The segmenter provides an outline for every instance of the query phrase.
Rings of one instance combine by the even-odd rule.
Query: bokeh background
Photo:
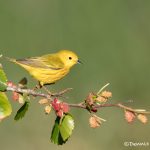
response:
[[[44,54],[55,52],[60,49],[70,49],[76,52],[84,64],[75,66],[67,77],[49,88],[53,91],[58,91],[67,87],[71,87],[75,89],[67,95],[70,97],[65,101],[75,103],[79,102],[85,98],[88,92],[93,91],[97,91],[106,83],[111,83],[108,89],[113,92],[112,103],[125,102],[129,100],[134,100],[127,105],[137,108],[145,108],[150,110],[150,1],[132,0],[116,0],[112,1],[98,0],[77,0],[75,1],[65,0],[0,0],[0,53],[6,56],[18,58],[22,58],[32,56],[38,56]],[[150,142],[150,123],[144,125],[137,120],[132,124],[128,124],[124,119],[124,115],[122,110],[114,108],[104,108],[97,114],[108,121],[96,130],[89,127],[88,122],[89,114],[85,111],[77,109],[72,109],[71,112],[74,116],[76,125],[73,134],[67,143],[62,146],[53,145],[50,141],[50,134],[54,121],[54,114],[47,116],[44,114],[43,107],[37,104],[37,99],[33,100],[25,118],[17,122],[12,119],[20,105],[14,102],[10,98],[13,108],[13,114],[8,118],[0,123],[0,149],[5,150],[42,150],[40,149],[49,150],[74,150],[78,149],[91,150],[106,150],[110,149],[115,150],[126,150],[150,149],[150,147],[126,147],[122,144],[127,141],[132,142]],[[25,76],[28,78],[30,87],[34,86],[36,82],[27,72],[18,66],[9,62],[3,60],[1,61],[9,79],[17,83],[19,79]]]

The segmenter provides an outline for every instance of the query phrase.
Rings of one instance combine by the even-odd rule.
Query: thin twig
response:
[[[98,96],[110,83],[108,83],[102,87],[97,93]]]
[[[136,113],[146,114],[150,114],[150,112],[148,111],[143,110],[143,112],[141,109],[137,110],[139,109],[134,109],[130,107],[124,105],[120,103],[116,103],[118,104],[103,104],[95,106],[95,108],[109,107],[119,107],[126,110]]]
[[[68,88],[66,89],[65,89],[57,93],[51,93],[51,97],[52,96],[58,97],[61,96],[66,93],[70,91],[71,89],[72,91],[72,88]]]
[[[73,88],[68,88],[64,90],[57,93],[49,94],[48,94],[37,92],[31,89],[23,89],[19,87],[15,87],[7,86],[6,91],[11,91],[15,92],[22,93],[29,95],[31,95],[35,97],[42,97],[50,100],[51,103],[53,99],[51,99],[57,97],[61,96],[60,97],[64,94],[72,89]],[[150,114],[150,112],[140,109],[134,109],[124,105],[120,103],[114,104],[108,104],[104,103],[106,104],[98,104],[100,105],[95,104],[91,107],[93,108],[100,109],[98,108],[109,107],[118,107],[123,109],[126,110],[136,113],[145,114]],[[73,104],[69,103],[67,104],[71,107],[86,109],[87,109],[87,108],[84,102],[82,102],[81,103]]]
[[[38,92],[33,91],[35,90],[29,89],[22,89],[18,87],[14,88],[15,87],[8,86],[6,89],[6,91],[11,91],[15,92],[22,93],[34,96],[37,97],[35,96],[43,97],[49,99],[51,98],[51,96],[47,94]]]

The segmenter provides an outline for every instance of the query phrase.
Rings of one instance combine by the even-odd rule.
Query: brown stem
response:
[[[109,107],[118,107],[132,112],[137,113],[146,114],[150,114],[150,112],[148,111],[144,111],[146,110],[141,111],[140,109],[134,109],[130,107],[124,105],[120,103],[116,103],[118,104],[103,104],[95,106],[95,108]]]
[[[30,89],[23,89],[19,87],[15,87],[7,86],[6,91],[12,91],[20,93],[22,93],[34,96],[35,97],[42,97],[50,100],[51,103],[53,99],[51,98],[59,97],[66,93],[67,92],[71,90],[71,88],[68,88],[64,90],[57,93],[45,94],[46,93],[35,92],[34,90]],[[136,109],[131,108],[120,103],[116,103],[118,104],[102,104],[98,105],[96,104],[92,107],[98,109],[104,107],[117,107],[130,111],[135,113],[146,114],[150,114],[150,112],[144,110]],[[86,109],[87,109],[85,103],[83,102],[76,104],[67,104],[71,107]]]

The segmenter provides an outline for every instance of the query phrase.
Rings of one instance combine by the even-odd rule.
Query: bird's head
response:
[[[60,50],[58,53],[59,58],[60,58],[66,67],[70,68],[75,65],[75,64],[80,63],[80,62],[77,55],[73,52],[69,50]]]

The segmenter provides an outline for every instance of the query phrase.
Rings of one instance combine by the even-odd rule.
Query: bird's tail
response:
[[[12,62],[16,63],[16,59],[3,56],[4,55],[0,54],[0,58],[7,60],[11,62]]]
[[[16,59],[7,57],[4,57],[5,59],[11,62],[12,62],[16,63]]]

